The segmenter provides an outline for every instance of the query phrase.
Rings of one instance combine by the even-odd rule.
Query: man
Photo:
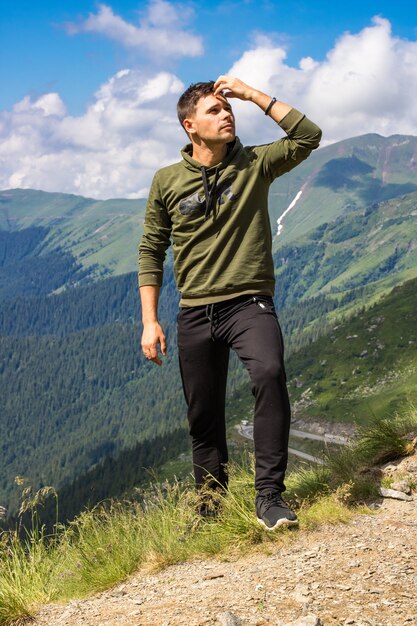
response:
[[[166,355],[166,340],[157,316],[158,298],[162,280],[165,251],[173,238],[174,272],[181,299],[178,320],[178,340],[180,368],[188,412],[196,485],[199,490],[206,483],[211,490],[227,488],[227,449],[225,423],[225,396],[229,349],[234,349],[249,372],[255,403],[254,428],[256,505],[257,520],[270,530],[285,525],[297,524],[297,519],[282,498],[287,461],[290,413],[283,358],[283,341],[272,299],[275,287],[271,229],[268,211],[268,189],[274,179],[290,170],[306,158],[319,145],[321,131],[300,112],[233,77],[221,75],[215,82],[197,83],[184,92],[177,104],[178,117],[191,142],[182,152],[182,161],[157,171],[153,181],[147,205],[143,237],[140,245],[139,278],[143,317],[142,349],[145,356],[160,366],[162,362],[157,350]],[[234,98],[254,103],[286,132],[287,136],[268,145],[243,147],[235,134],[235,118],[229,101]],[[208,513],[203,505],[201,514]]]

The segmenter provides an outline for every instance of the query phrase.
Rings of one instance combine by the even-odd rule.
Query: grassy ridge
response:
[[[212,555],[241,551],[253,545],[281,541],[289,534],[286,530],[270,533],[256,522],[254,510],[253,464],[249,463],[231,466],[230,492],[221,498],[220,514],[217,518],[204,521],[195,517],[197,496],[190,487],[169,484],[141,494],[137,502],[110,502],[79,516],[68,528],[57,527],[52,536],[46,536],[38,522],[37,509],[49,492],[47,488],[35,493],[26,486],[23,495],[21,511],[31,511],[32,524],[24,541],[19,538],[19,530],[0,534],[0,624],[5,625],[15,619],[33,616],[39,605],[54,601],[63,601],[103,590],[124,579],[139,567],[157,568],[203,555]],[[357,502],[376,493],[377,488],[372,467],[375,462],[386,461],[411,452],[413,448],[408,433],[417,427],[417,412],[411,411],[405,417],[394,420],[382,420],[363,430],[358,440],[338,457],[329,457],[326,468],[303,469],[290,475],[287,481],[287,498],[298,511],[301,531],[321,524],[347,521],[357,509]]]

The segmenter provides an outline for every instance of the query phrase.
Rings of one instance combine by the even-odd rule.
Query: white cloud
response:
[[[12,112],[0,114],[0,188],[17,187],[29,187],[80,194],[92,197],[142,197],[146,195],[155,170],[177,158],[179,148],[186,138],[176,119],[175,103],[185,86],[175,75],[165,72],[146,78],[139,71],[121,70],[95,93],[95,98],[82,117],[67,116],[63,104],[55,94],[47,94],[34,101],[27,97],[15,105]]]
[[[187,139],[176,118],[175,104],[185,85],[171,72],[147,73],[126,69],[120,71],[101,86],[83,115],[75,117],[68,114],[60,96],[55,93],[48,93],[36,99],[25,97],[8,112],[0,113],[0,188],[20,186],[75,193],[93,197],[145,197],[155,170],[178,159],[178,151]],[[417,43],[393,37],[388,20],[375,18],[369,27],[356,34],[344,33],[321,62],[308,57],[301,60],[298,67],[290,67],[286,62],[286,51],[265,38],[258,38],[253,48],[245,52],[228,72],[303,111],[323,128],[323,144],[366,133],[393,134],[417,134]],[[260,114],[256,106],[233,99],[232,103],[237,115],[238,134],[245,143],[270,141],[276,133],[270,119]],[[172,13],[161,17],[162,4],[154,2],[151,6],[154,13],[147,19],[173,24],[176,18]]]
[[[182,28],[182,24],[190,18],[192,14],[191,10],[186,7],[171,4],[165,0],[151,0],[146,13],[138,26],[127,22],[113,12],[112,8],[104,4],[99,5],[97,14],[90,13],[86,19],[78,23],[66,23],[65,27],[68,33],[72,35],[85,32],[98,33],[115,41],[127,48],[134,48],[145,49],[154,56],[161,57],[194,57],[203,54],[203,47],[201,37],[189,33]]]
[[[39,109],[45,117],[46,116],[55,115],[60,116],[64,115],[66,111],[66,107],[58,94],[54,93],[47,93],[38,98],[33,104],[28,96],[24,98],[14,106],[14,111],[22,113],[26,111],[29,112],[34,109]]]
[[[392,36],[390,24],[386,19],[374,17],[372,25],[357,34],[345,33],[337,40],[333,49],[329,51],[324,61],[320,62],[308,57],[301,60],[298,69],[285,64],[286,53],[284,49],[265,42],[244,54],[230,69],[230,73],[256,85],[264,91],[300,109],[323,128],[323,144],[370,132],[384,135],[397,134],[417,134],[417,111],[415,104],[417,97],[417,41],[403,40]],[[236,107],[239,118],[239,133],[252,141],[266,140],[270,137],[270,125],[266,120],[260,121],[260,127],[254,127],[252,115],[245,103],[237,103]]]

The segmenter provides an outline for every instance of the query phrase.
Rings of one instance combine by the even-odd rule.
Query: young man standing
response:
[[[157,315],[159,291],[162,281],[165,252],[173,238],[174,272],[181,299],[178,320],[178,343],[181,374],[188,412],[196,487],[201,488],[206,482],[211,489],[226,489],[228,456],[225,423],[225,397],[229,350],[234,349],[249,372],[255,403],[254,427],[256,510],[257,519],[269,530],[298,523],[296,516],[282,499],[287,462],[290,412],[283,358],[283,341],[272,298],[275,286],[271,230],[268,212],[268,190],[273,180],[292,169],[306,158],[319,144],[322,131],[299,111],[230,76],[220,76],[215,82],[197,83],[185,91],[178,101],[178,117],[191,142],[182,152],[182,161],[157,171],[152,184],[146,210],[144,233],[139,250],[139,279],[143,318],[142,350],[145,356],[156,364],[161,365],[158,349],[166,355],[166,340]],[[267,145],[243,147],[235,134],[235,119],[229,100],[234,98],[254,103],[284,130],[287,136]]]

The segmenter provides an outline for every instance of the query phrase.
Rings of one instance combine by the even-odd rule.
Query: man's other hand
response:
[[[146,358],[160,366],[162,365],[162,361],[158,353],[158,346],[160,347],[160,351],[163,356],[166,356],[166,338],[162,328],[159,322],[149,322],[144,324],[141,344],[143,353]]]

